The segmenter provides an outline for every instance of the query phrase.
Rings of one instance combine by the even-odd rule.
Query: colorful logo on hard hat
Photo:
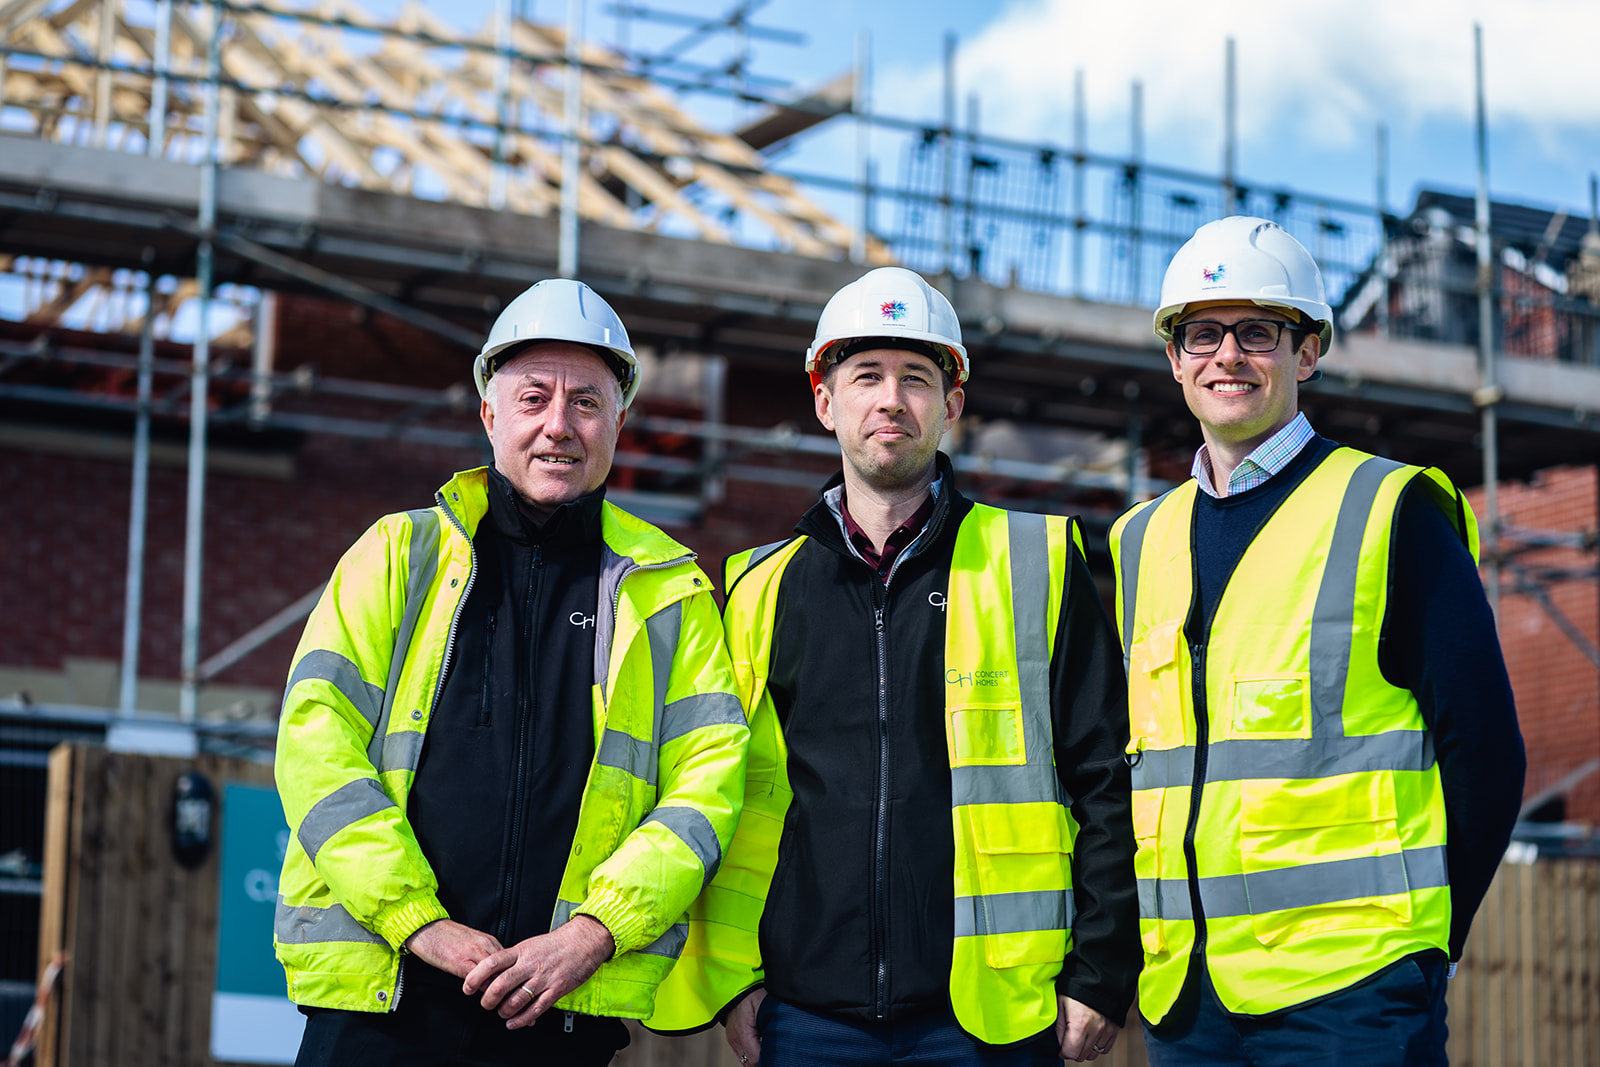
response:
[[[883,302],[880,306],[880,312],[883,320],[897,322],[905,318],[907,311],[904,301],[892,300]]]
[[[1217,282],[1224,279],[1226,271],[1226,266],[1222,264],[1218,264],[1213,266],[1206,266],[1202,268],[1202,275],[1206,282]]]

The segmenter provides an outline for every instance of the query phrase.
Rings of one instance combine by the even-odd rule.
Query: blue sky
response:
[[[771,0],[754,21],[807,33],[805,47],[756,42],[755,70],[804,85],[823,82],[849,67],[858,31],[871,33],[877,106],[893,114],[933,120],[939,115],[943,37],[947,29],[959,35],[958,94],[978,90],[986,131],[1070,144],[1073,70],[1083,69],[1090,101],[1089,148],[1118,156],[1128,151],[1131,81],[1144,82],[1146,159],[1196,170],[1220,171],[1224,39],[1236,38],[1239,59],[1240,174],[1251,180],[1366,201],[1374,199],[1375,126],[1389,126],[1391,210],[1406,207],[1422,185],[1472,190],[1474,182],[1472,23],[1484,24],[1490,132],[1490,187],[1495,196],[1588,211],[1588,174],[1600,169],[1600,65],[1592,56],[1600,31],[1600,4],[1590,0],[1431,0],[1218,0],[1201,6],[1176,0],[956,2],[952,0]],[[790,154],[809,168],[841,153],[850,140],[840,132],[814,135],[813,141],[837,143]],[[588,0],[588,34],[610,42],[617,28],[604,0]],[[471,26],[493,10],[488,0],[452,3],[453,20]],[[707,15],[730,6],[713,0],[679,0],[651,5]],[[695,109],[713,122],[730,123],[734,104],[704,97]],[[529,0],[535,19],[563,21],[566,0]],[[634,42],[664,41],[672,31],[634,25]],[[712,62],[726,57],[726,45],[712,44],[694,55]]]

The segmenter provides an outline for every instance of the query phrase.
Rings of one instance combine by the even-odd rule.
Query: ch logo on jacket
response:
[[[585,615],[580,612],[573,612],[569,617],[569,624],[582,629],[595,627],[595,615]]]

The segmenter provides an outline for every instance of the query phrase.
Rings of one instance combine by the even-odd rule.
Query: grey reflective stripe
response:
[[[383,737],[387,730],[399,681],[420,616],[423,604],[432,587],[437,573],[441,526],[439,515],[430,508],[406,512],[412,526],[409,546],[406,597],[401,623],[396,633],[381,712],[368,748],[368,757],[374,767],[382,767]]]
[[[637,952],[674,959],[679,958],[688,939],[689,927],[687,923],[676,923],[669,927],[662,935],[652,942],[639,948]]]
[[[622,731],[608,728],[604,731],[597,755],[598,764],[621,770],[640,779],[645,779],[650,772],[653,746]]]
[[[658,745],[664,745],[702,727],[717,725],[743,725],[746,720],[742,707],[736,697],[728,693],[710,692],[686,697],[665,706]]]
[[[364,681],[356,664],[343,655],[329,650],[316,649],[308,652],[296,663],[285,690],[285,706],[291,692],[301,681],[318,680],[331,684],[362,716],[375,730],[380,717],[384,700],[384,689]]]
[[[421,731],[403,730],[388,734],[384,740],[379,767],[381,771],[403,770],[412,773],[416,772],[424,743],[425,736]]]
[[[1312,733],[1315,738],[1343,735],[1342,713],[1349,671],[1355,621],[1355,590],[1361,549],[1368,521],[1383,479],[1404,466],[1394,461],[1373,457],[1358,465],[1345,489],[1329,545],[1313,611],[1309,645]]]
[[[709,882],[720,864],[722,854],[719,840],[707,817],[695,808],[674,806],[676,807],[658,807],[642,821],[641,826],[652,822],[659,823],[681,840],[694,854],[701,863],[704,871],[704,884]]]
[[[1249,874],[1198,878],[1203,908],[1208,918],[1237,917],[1445,887],[1448,883],[1445,846],[1432,846],[1384,855],[1317,862]],[[1194,921],[1186,879],[1140,879],[1138,890],[1142,918]]]
[[[1024,932],[1063,930],[1072,928],[1073,907],[1071,890],[1058,890],[992,894],[979,896],[957,897],[955,901],[955,937],[965,937]]]
[[[1018,685],[1023,716],[1027,765],[1043,768],[1046,773],[1038,775],[1041,791],[1036,800],[1055,800],[1049,680],[1050,657],[1049,610],[1048,602],[1051,586],[1048,527],[1045,515],[1012,511],[1007,513],[1011,588],[1016,644]]]
[[[680,922],[672,925],[659,937],[650,943],[634,950],[641,953],[678,959],[688,939],[689,927],[687,923]],[[577,907],[578,903],[557,899],[550,930],[554,930],[569,921]]]
[[[1431,735],[1426,731],[1397,730],[1379,734],[1298,739],[1231,739],[1210,743],[1207,753],[1207,782],[1273,779],[1318,779],[1347,774],[1381,771],[1426,771],[1436,762]],[[1195,749],[1191,746],[1162,750],[1145,750],[1132,770],[1132,789],[1189,788],[1193,780]]]
[[[1135,513],[1124,527],[1121,535],[1120,568],[1122,583],[1122,636],[1125,672],[1131,672],[1131,649],[1137,599],[1138,574],[1142,555],[1143,541],[1149,524],[1155,513],[1165,500],[1167,493]]]
[[[787,540],[780,540],[756,548],[751,551],[744,573],[757,566],[765,559],[790,542]]]
[[[602,702],[608,698],[607,688],[612,647],[615,639],[616,615],[620,586],[624,577],[638,566],[633,557],[621,556],[602,540],[601,549],[601,562],[597,593],[595,641],[593,671],[595,685],[600,687]]]
[[[308,906],[289,906],[280,894],[277,898],[274,920],[274,931],[277,942],[288,944],[305,944],[329,942],[356,942],[386,945],[386,941],[354,919],[342,905],[336,904],[327,908]]]
[[[1041,782],[1035,766],[1031,765],[965,766],[950,769],[954,804],[1018,804],[1060,799],[1061,793],[1053,765],[1048,766],[1049,782]]]
[[[361,819],[395,805],[374,778],[361,778],[345,784],[316,803],[301,822],[297,835],[309,859],[313,861],[323,845],[335,834]]]
[[[653,723],[651,737],[657,741],[651,745],[648,772],[644,780],[655,786],[658,776],[659,740],[663,735],[663,722],[667,695],[673,663],[680,636],[682,620],[682,601],[675,601],[648,618],[645,625],[650,652],[654,692],[652,698]]]

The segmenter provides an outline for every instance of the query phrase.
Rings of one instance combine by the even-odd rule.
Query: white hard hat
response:
[[[815,337],[806,354],[805,366],[815,388],[842,344],[859,339],[911,340],[923,342],[947,357],[954,385],[959,387],[968,377],[968,362],[956,313],[947,298],[914,271],[899,267],[879,267],[841,288],[826,304],[819,319]]]
[[[605,300],[583,283],[569,279],[548,279],[538,282],[511,301],[498,316],[473,367],[473,377],[481,398],[485,396],[489,382],[508,350],[519,349],[530,342],[545,341],[570,342],[596,349],[615,370],[623,390],[622,407],[626,409],[640,388],[639,363],[620,319]]]
[[[1173,341],[1172,326],[1191,304],[1207,301],[1234,301],[1299,313],[1317,324],[1325,355],[1332,341],[1332,312],[1326,300],[1321,274],[1311,254],[1291,235],[1275,222],[1257,217],[1231,216],[1202,225],[1174,256],[1163,279],[1160,306],[1154,317],[1154,332],[1165,341]]]

